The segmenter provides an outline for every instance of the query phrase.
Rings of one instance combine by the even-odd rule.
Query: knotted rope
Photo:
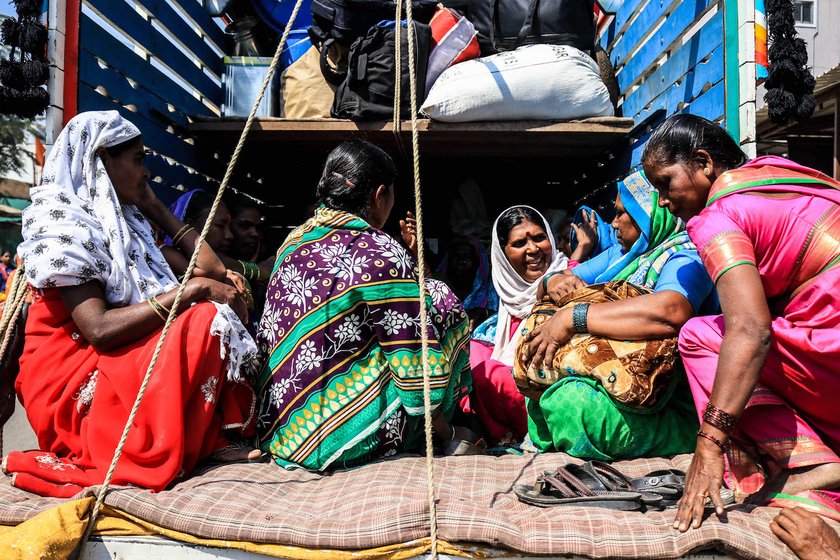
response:
[[[401,1],[405,1],[405,7],[408,35],[408,70],[409,74],[412,154],[417,246],[421,338],[424,408],[427,481],[430,523],[430,551],[433,559],[437,558],[438,543],[437,534],[437,519],[435,497],[435,481],[433,456],[431,394],[428,352],[429,341],[427,324],[426,289],[426,275],[420,171],[419,137],[417,123],[417,86],[415,62],[415,29],[413,23],[412,0],[397,0],[396,25],[397,32],[395,46],[396,61],[395,66],[396,71],[394,105],[394,132],[399,135],[401,98]]]
[[[194,270],[200,249],[208,233],[241,152],[257,111],[278,64],[290,31],[304,0],[297,0],[262,84],[260,91],[251,110],[232,156],[209,213],[198,239],[186,271],[180,285],[149,365],[128,418],[108,471],[99,492],[84,535],[81,542],[83,546],[89,538],[111,482],[113,475],[138,409],[151,377],[152,372],[156,364],[169,329],[174,320],[187,284]]]

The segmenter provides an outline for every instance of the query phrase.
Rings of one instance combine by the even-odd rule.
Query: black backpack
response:
[[[367,34],[370,29],[383,21],[391,21],[395,18],[396,0],[312,0],[312,25],[308,31],[313,44],[320,48],[321,56],[321,70],[327,81],[334,86],[338,86],[343,79],[343,73],[334,71],[327,61],[327,54],[333,43],[348,47],[357,39]],[[412,16],[417,21],[428,23],[435,11],[438,0],[412,0]]]
[[[595,42],[594,0],[441,0],[445,6],[462,11],[478,30],[482,55],[486,56],[500,52],[512,50],[526,44],[541,43],[571,46],[590,54]]]
[[[346,73],[333,71],[343,78],[335,94],[335,98],[331,113],[333,117],[349,119],[356,121],[373,120],[392,120],[395,89],[395,51],[396,31],[392,21],[371,27],[366,35],[357,39],[350,48]],[[417,103],[422,104],[425,88],[425,79],[431,39],[431,27],[415,21],[415,56]],[[409,59],[408,52],[408,30],[403,28],[401,34],[401,92],[400,119],[407,119],[411,117],[410,104]]]

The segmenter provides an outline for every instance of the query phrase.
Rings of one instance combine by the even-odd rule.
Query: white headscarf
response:
[[[538,288],[543,277],[547,274],[568,269],[568,258],[556,249],[556,243],[548,222],[538,211],[528,206],[519,205],[511,208],[528,208],[540,216],[547,235],[550,241],[553,260],[544,274],[536,281],[529,283],[518,274],[510,263],[498,238],[497,229],[499,218],[495,221],[492,230],[492,239],[491,254],[493,283],[500,299],[497,328],[494,343],[493,359],[510,366],[514,364],[515,352],[518,340],[517,336],[510,337],[510,331],[512,318],[523,319],[528,315],[536,302]]]
[[[121,205],[101,158],[95,153],[98,148],[115,146],[140,136],[140,130],[116,111],[81,113],[72,119],[59,135],[45,163],[42,185],[31,190],[32,203],[23,213],[22,233],[24,240],[18,250],[24,263],[29,284],[38,289],[73,286],[94,280],[102,283],[107,303],[117,307],[135,304],[175,288],[178,284],[174,274],[157,246],[151,224],[134,205]],[[238,380],[240,367],[256,354],[256,346],[229,305],[216,304],[217,312],[211,327],[211,334],[219,336],[225,342],[221,346],[222,359],[229,351],[228,376]]]

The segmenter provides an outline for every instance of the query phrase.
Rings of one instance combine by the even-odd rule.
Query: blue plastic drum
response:
[[[290,17],[296,3],[296,0],[252,0],[255,9],[260,18],[278,33],[283,31]],[[311,0],[304,0],[295,20],[292,27],[294,29],[305,29],[311,26],[312,22],[311,15]]]
[[[312,46],[307,30],[290,30],[286,46],[281,54],[280,61],[280,70],[281,72],[290,66],[294,62],[304,55]]]

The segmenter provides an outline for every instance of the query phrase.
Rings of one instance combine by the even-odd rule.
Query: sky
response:
[[[15,15],[14,8],[10,0],[0,0],[0,14],[7,15]]]

